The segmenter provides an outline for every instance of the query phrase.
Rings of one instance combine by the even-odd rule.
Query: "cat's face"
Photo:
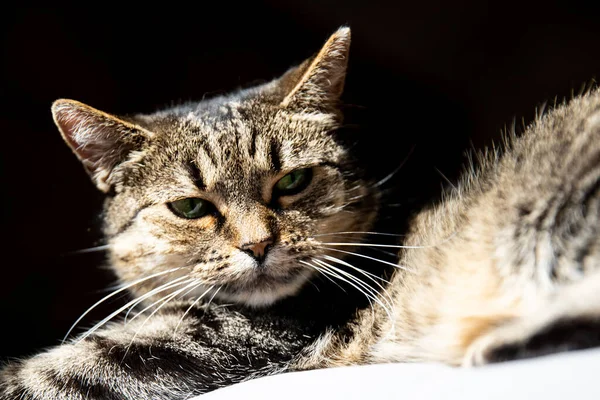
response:
[[[204,294],[256,306],[266,305],[295,292],[315,274],[315,259],[323,261],[324,256],[340,258],[343,254],[326,248],[322,243],[332,241],[334,233],[367,231],[375,219],[377,192],[356,174],[346,149],[336,141],[335,130],[340,124],[339,114],[332,105],[341,92],[350,33],[341,31],[333,36],[316,58],[274,82],[260,87],[204,102],[185,105],[148,116],[137,116],[124,121],[72,101],[59,101],[54,105],[55,117],[62,132],[101,189],[114,192],[106,202],[105,229],[109,244],[111,265],[125,284],[150,276],[156,276],[131,287],[134,293],[152,298],[179,291],[180,296],[194,298]]]

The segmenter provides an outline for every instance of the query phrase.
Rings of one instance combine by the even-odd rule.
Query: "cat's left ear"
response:
[[[286,90],[286,94],[280,106],[297,110],[313,109],[322,110],[330,110],[336,108],[343,90],[347,67],[351,35],[349,27],[341,27],[328,40],[316,56],[306,61],[297,68],[286,73],[281,79],[281,84]]]
[[[82,163],[95,184],[102,192],[109,192],[114,183],[112,177],[112,173],[116,166],[127,160],[132,151],[140,149],[146,141],[152,137],[152,133],[132,123],[73,100],[59,99],[52,104],[52,112],[54,120],[63,138]]]

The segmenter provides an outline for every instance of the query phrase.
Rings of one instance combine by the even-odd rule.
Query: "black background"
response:
[[[72,254],[76,250],[99,244],[99,217],[102,199],[52,124],[50,103],[60,97],[73,98],[112,113],[151,112],[174,101],[197,99],[276,76],[313,53],[340,24],[351,25],[353,39],[349,73],[344,100],[360,113],[360,150],[376,173],[384,174],[399,164],[412,146],[415,150],[395,179],[400,207],[407,212],[438,191],[445,182],[438,170],[452,180],[457,177],[466,149],[487,145],[516,119],[518,127],[532,119],[536,105],[568,97],[600,74],[600,3],[503,1],[487,4],[479,0],[461,1],[379,3],[375,2],[322,1],[318,2],[273,0],[258,2],[196,2],[193,8],[176,2],[161,2],[161,7],[110,8],[106,5],[20,8],[3,10],[0,127],[2,220],[0,310],[0,356],[22,356],[58,342],[78,315],[97,300],[114,278],[101,266],[103,254]],[[85,323],[106,315],[106,307],[91,316]]]

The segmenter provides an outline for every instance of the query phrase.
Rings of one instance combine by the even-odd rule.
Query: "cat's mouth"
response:
[[[252,307],[263,307],[268,306],[286,297],[292,296],[298,292],[299,290],[310,277],[305,268],[300,267],[290,268],[289,273],[284,276],[275,276],[267,272],[266,268],[262,268],[254,273],[253,278],[228,282],[221,285],[212,285],[212,288],[199,287],[194,291],[200,293],[190,293],[189,296],[191,298],[207,291],[213,292],[215,298],[224,301],[231,301],[238,303],[245,304]]]
[[[306,257],[290,258],[289,254],[283,254],[274,251],[262,260],[253,259],[245,255],[239,255],[237,260],[231,260],[229,270],[223,270],[220,279],[211,280],[210,285],[206,284],[191,293],[190,298],[198,295],[198,291],[215,290],[215,298],[225,301],[232,301],[255,307],[267,306],[279,300],[296,294],[299,290],[312,276],[314,271],[303,265],[300,260]]]

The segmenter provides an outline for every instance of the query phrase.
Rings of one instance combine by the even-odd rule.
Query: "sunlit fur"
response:
[[[111,193],[106,208],[106,230],[110,260],[124,285],[102,300],[132,291],[136,296],[74,340],[25,360],[12,363],[0,370],[0,399],[181,399],[256,377],[294,370],[384,362],[441,362],[452,365],[472,366],[600,345],[600,90],[593,90],[538,117],[521,135],[510,134],[501,149],[481,154],[440,202],[417,212],[400,244],[376,243],[382,232],[368,232],[379,207],[376,185],[363,180],[334,132],[341,122],[336,103],[343,87],[350,32],[344,27],[331,37],[318,55],[272,83],[228,96],[186,105],[150,115],[119,119],[73,101],[58,101],[52,109],[59,129],[100,190]],[[307,306],[309,319],[302,318],[295,308],[260,307],[292,294],[315,272],[367,297],[371,307],[350,307],[351,315],[336,325],[312,319],[311,296],[288,299]],[[304,192],[273,202],[272,189],[278,179],[296,168],[314,167],[314,179]],[[166,204],[185,197],[201,197],[213,203],[219,214],[191,221],[175,216]],[[365,248],[400,249],[399,262],[392,277],[379,276],[362,269],[362,260],[390,264],[360,251]],[[269,237],[276,243],[262,267],[240,249],[245,244]],[[197,304],[216,295],[240,305],[210,307]],[[125,324],[109,321],[124,313]],[[137,305],[147,314],[130,312]],[[335,321],[335,311],[326,316]]]
[[[467,170],[458,185],[450,188],[443,201],[420,212],[412,221],[410,232],[400,247],[400,266],[387,288],[392,297],[393,317],[378,302],[376,316],[368,309],[349,325],[353,332],[353,340],[348,340],[347,333],[340,335],[329,333],[321,339],[318,349],[300,363],[300,368],[309,368],[379,362],[436,362],[470,366],[600,345],[600,89],[594,89],[540,116],[520,135],[508,134],[501,148],[481,154]]]
[[[335,137],[342,120],[336,104],[343,87],[350,31],[342,29],[330,39],[319,54],[275,81],[230,95],[178,106],[149,115],[116,118],[75,101],[59,100],[53,107],[55,119],[62,133],[101,190],[112,191],[105,208],[105,233],[109,244],[110,263],[124,284],[158,272],[181,267],[170,279],[180,275],[195,279],[202,283],[182,297],[195,298],[209,287],[219,288],[218,298],[254,306],[264,306],[296,293],[316,271],[301,262],[316,256],[340,255],[321,248],[318,235],[343,231],[367,231],[376,218],[378,197],[376,187],[362,179],[345,147]],[[273,189],[277,181],[287,174],[299,168],[311,168],[313,176],[310,185],[298,194],[274,198]],[[170,202],[191,197],[202,198],[212,203],[218,212],[196,219],[185,219],[174,214],[166,205]],[[264,262],[260,264],[242,248],[247,244],[259,242],[266,238],[273,240]],[[162,282],[153,278],[131,288],[135,295],[147,293]]]

